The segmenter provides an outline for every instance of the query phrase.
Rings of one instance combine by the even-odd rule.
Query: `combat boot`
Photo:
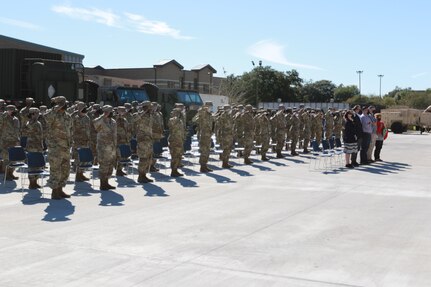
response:
[[[261,159],[263,161],[269,161],[270,159],[266,157],[266,154],[262,154]]]
[[[309,152],[307,148],[304,148],[303,152],[304,154],[308,154]]]
[[[61,186],[58,190],[58,194],[63,198],[69,198],[72,196],[68,194],[67,194],[64,192],[62,187]]]
[[[200,168],[200,172],[204,173],[208,172],[208,171],[205,164],[201,164]]]
[[[100,190],[109,190],[110,188],[109,183],[108,185],[108,180],[106,179],[102,179],[101,177],[100,182]]]
[[[119,167],[116,171],[116,176],[123,176],[128,175],[120,168]]]
[[[13,174],[13,172],[14,170],[12,168],[8,168],[6,172],[6,180],[9,181],[17,180],[19,178],[17,177]]]
[[[75,181],[78,182],[88,181],[90,179],[86,177],[85,177],[82,170],[78,170],[76,174],[76,176]]]
[[[37,179],[35,178],[30,178],[29,181],[29,189],[37,189],[41,187],[37,184]]]
[[[180,173],[179,173],[177,169],[173,169],[171,173],[171,177],[179,177],[184,175]]]
[[[228,163],[228,161],[223,161],[222,169],[223,168],[232,168],[233,166]]]
[[[150,172],[157,172],[160,170],[154,166],[156,165],[151,165],[150,168]]]
[[[244,159],[244,162],[246,165],[250,165],[254,162],[252,161],[251,161],[248,157]]]
[[[208,172],[212,172],[214,170],[210,168],[209,168],[207,164],[205,164],[205,167]]]
[[[300,154],[296,153],[296,151],[292,151],[291,154],[293,156],[297,156]]]
[[[282,151],[277,151],[277,153],[276,157],[279,158],[283,158],[283,156],[281,152]]]
[[[60,195],[59,190],[61,189],[57,188],[53,188],[52,191],[51,199],[55,200],[59,200],[64,198]]]

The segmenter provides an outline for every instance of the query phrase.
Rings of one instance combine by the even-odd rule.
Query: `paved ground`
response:
[[[309,171],[308,158],[304,156],[259,162],[252,166],[237,165],[233,170],[218,170],[205,176],[188,169],[186,177],[174,180],[164,175],[156,175],[156,184],[135,185],[131,178],[119,180],[117,191],[99,192],[88,184],[68,185],[67,191],[75,194],[69,201],[37,200],[38,192],[26,193],[23,203],[19,189],[10,183],[0,186],[0,286],[236,286],[391,286],[431,286],[431,192],[430,187],[431,135],[412,134],[391,135],[381,153],[385,162],[352,170],[341,169],[329,172]]]

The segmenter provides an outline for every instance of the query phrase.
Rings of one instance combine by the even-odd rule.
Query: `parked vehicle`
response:
[[[389,127],[393,133],[402,133],[410,129],[416,128],[422,132],[431,128],[431,108],[423,111],[417,109],[407,108],[395,108],[391,109],[385,109],[381,110],[382,117],[382,121],[384,121],[387,127]]]

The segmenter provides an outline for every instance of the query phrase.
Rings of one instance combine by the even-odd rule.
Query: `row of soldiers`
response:
[[[53,109],[42,106],[34,108],[32,98],[26,99],[26,106],[18,112],[14,105],[7,106],[0,118],[3,167],[8,164],[8,147],[19,145],[21,136],[27,139],[26,151],[42,152],[47,147],[51,173],[48,184],[53,190],[52,198],[57,199],[70,197],[62,191],[69,176],[70,154],[71,149],[75,167],[79,167],[78,149],[84,147],[91,148],[99,165],[100,188],[104,190],[116,188],[107,182],[116,167],[116,176],[126,175],[119,163],[121,159],[118,148],[120,144],[128,145],[133,137],[137,143],[138,169],[139,173],[138,182],[145,183],[154,181],[146,175],[151,171],[157,171],[153,154],[153,145],[162,139],[164,133],[163,116],[157,103],[146,102],[133,106],[129,104],[114,108],[110,106],[101,106],[93,103],[88,106],[82,102],[76,102],[68,108],[65,97],[57,97],[52,100]],[[290,143],[291,155],[297,155],[295,150],[298,142],[302,141],[304,152],[308,152],[309,141],[313,138],[320,143],[324,130],[327,138],[333,134],[338,135],[337,113],[330,111],[325,115],[320,111],[301,109],[286,109],[281,104],[277,112],[262,110],[257,111],[250,105],[233,107],[226,105],[213,114],[211,102],[205,102],[191,122],[196,126],[200,156],[199,160],[201,172],[211,172],[208,162],[212,145],[212,135],[216,134],[216,142],[220,144],[222,167],[230,169],[229,158],[235,144],[245,164],[253,164],[249,157],[254,147],[258,147],[263,160],[268,160],[266,155],[272,142],[278,157],[282,157],[282,150],[287,139]],[[187,133],[184,104],[177,104],[171,113],[168,123],[169,133],[168,144],[171,155],[171,177],[184,176],[177,170],[182,166],[181,161],[184,151],[184,143]],[[81,169],[76,168],[76,181],[88,180]],[[39,188],[36,177],[30,177],[30,188]],[[13,169],[5,170],[7,180],[14,180]],[[4,103],[0,101],[0,109],[4,109]]]

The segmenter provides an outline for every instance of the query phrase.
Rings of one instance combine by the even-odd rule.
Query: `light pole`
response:
[[[379,94],[381,99],[381,87],[382,77],[385,75],[381,74],[380,74],[376,76],[380,77],[379,78],[379,83],[380,81],[379,85],[380,83],[379,88]]]
[[[355,72],[358,73],[359,77],[359,87],[358,85],[359,91],[359,97],[361,97],[361,75],[363,72],[362,70],[359,70]]]
[[[255,86],[256,92],[255,90],[256,94],[256,107],[258,107],[258,78],[257,76],[256,83],[256,88]],[[253,66],[253,69],[255,69],[256,65],[255,67],[255,63],[256,62],[252,61],[251,62]],[[259,65],[261,66],[261,61],[259,61]],[[256,71],[257,73],[257,70]]]

